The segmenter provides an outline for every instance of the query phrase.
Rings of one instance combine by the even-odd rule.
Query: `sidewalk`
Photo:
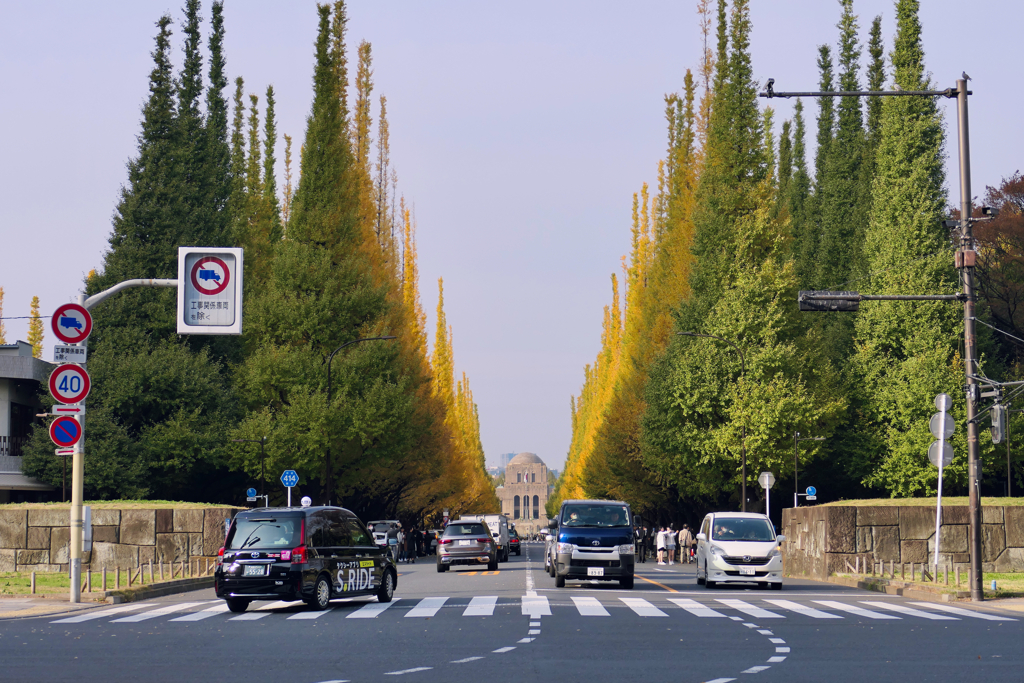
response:
[[[86,592],[82,593],[82,603],[70,604],[68,593],[51,593],[43,595],[22,595],[0,596],[0,620],[25,617],[63,614],[105,605],[139,601],[169,595],[205,589],[213,587],[213,577],[200,577],[174,580],[139,586],[128,589]]]

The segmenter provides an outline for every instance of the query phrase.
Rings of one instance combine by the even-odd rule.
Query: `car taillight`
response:
[[[221,547],[218,552],[218,556],[216,562],[217,565],[221,565],[223,561],[224,549],[224,547]]]
[[[439,542],[442,545],[452,544],[452,539],[440,539]]]
[[[281,556],[282,561],[290,561],[294,563],[306,563],[306,549],[303,545],[302,547],[298,547],[290,551],[282,551]]]
[[[476,540],[476,542],[485,544],[491,542],[491,538],[479,538],[474,540]]]

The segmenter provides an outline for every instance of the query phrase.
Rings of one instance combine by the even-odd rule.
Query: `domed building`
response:
[[[523,452],[511,459],[506,467],[504,486],[495,490],[501,502],[501,512],[509,517],[521,535],[534,534],[547,526],[548,520],[545,509],[548,497],[548,468],[536,454]]]

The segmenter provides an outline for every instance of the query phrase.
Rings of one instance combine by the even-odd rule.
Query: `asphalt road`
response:
[[[0,681],[227,681],[309,683],[400,679],[414,683],[461,680],[492,682],[550,681],[592,683],[607,681],[814,681],[1024,681],[1024,613],[960,604],[945,612],[941,606],[808,581],[789,580],[782,592],[731,587],[708,590],[696,585],[692,566],[642,564],[634,590],[620,590],[616,584],[573,584],[559,590],[543,570],[542,546],[527,544],[521,557],[514,556],[495,573],[465,568],[438,575],[431,560],[402,566],[396,600],[385,607],[368,598],[334,602],[327,612],[313,612],[300,603],[254,603],[245,615],[227,613],[210,589],[133,604],[101,607],[68,615],[0,620]]]

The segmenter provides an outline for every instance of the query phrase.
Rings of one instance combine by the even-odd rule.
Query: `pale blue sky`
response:
[[[458,369],[468,371],[480,410],[484,448],[492,461],[502,452],[531,450],[560,470],[570,440],[569,395],[579,393],[584,367],[599,348],[602,308],[610,299],[610,279],[628,245],[631,196],[645,180],[654,184],[656,165],[665,148],[662,95],[680,89],[686,67],[696,68],[701,52],[694,2],[364,2],[350,3],[350,49],[364,38],[373,44],[376,89],[388,97],[392,148],[401,190],[417,211],[422,297],[432,324],[437,277],[443,276]],[[39,294],[44,315],[76,295],[84,273],[100,264],[127,159],[134,153],[157,19],[166,10],[179,22],[181,2],[139,0],[131,2],[4,2],[0,36],[0,129],[5,133],[0,142],[0,285],[6,289],[5,316],[27,315],[30,296]],[[968,16],[958,0],[924,0],[922,14],[927,64],[939,87],[948,87],[964,69],[972,76],[971,118],[975,195],[1021,167],[1023,97],[1016,79],[1022,11],[1019,1],[974,0]],[[279,130],[301,140],[311,97],[312,47],[317,22],[314,2],[226,2],[227,60],[230,77],[243,75],[250,90],[262,94],[270,82],[277,91]],[[835,42],[839,5],[828,0],[753,0],[752,56],[757,80],[775,77],[778,90],[814,89],[816,45]],[[883,14],[887,52],[893,35],[893,1],[855,0],[864,38],[873,15]],[[8,340],[26,337],[25,320],[7,320]],[[778,124],[791,113],[791,103],[776,101]],[[949,125],[955,125],[955,109],[943,103]],[[948,185],[957,188],[955,155]],[[815,107],[808,107],[812,138]]]

